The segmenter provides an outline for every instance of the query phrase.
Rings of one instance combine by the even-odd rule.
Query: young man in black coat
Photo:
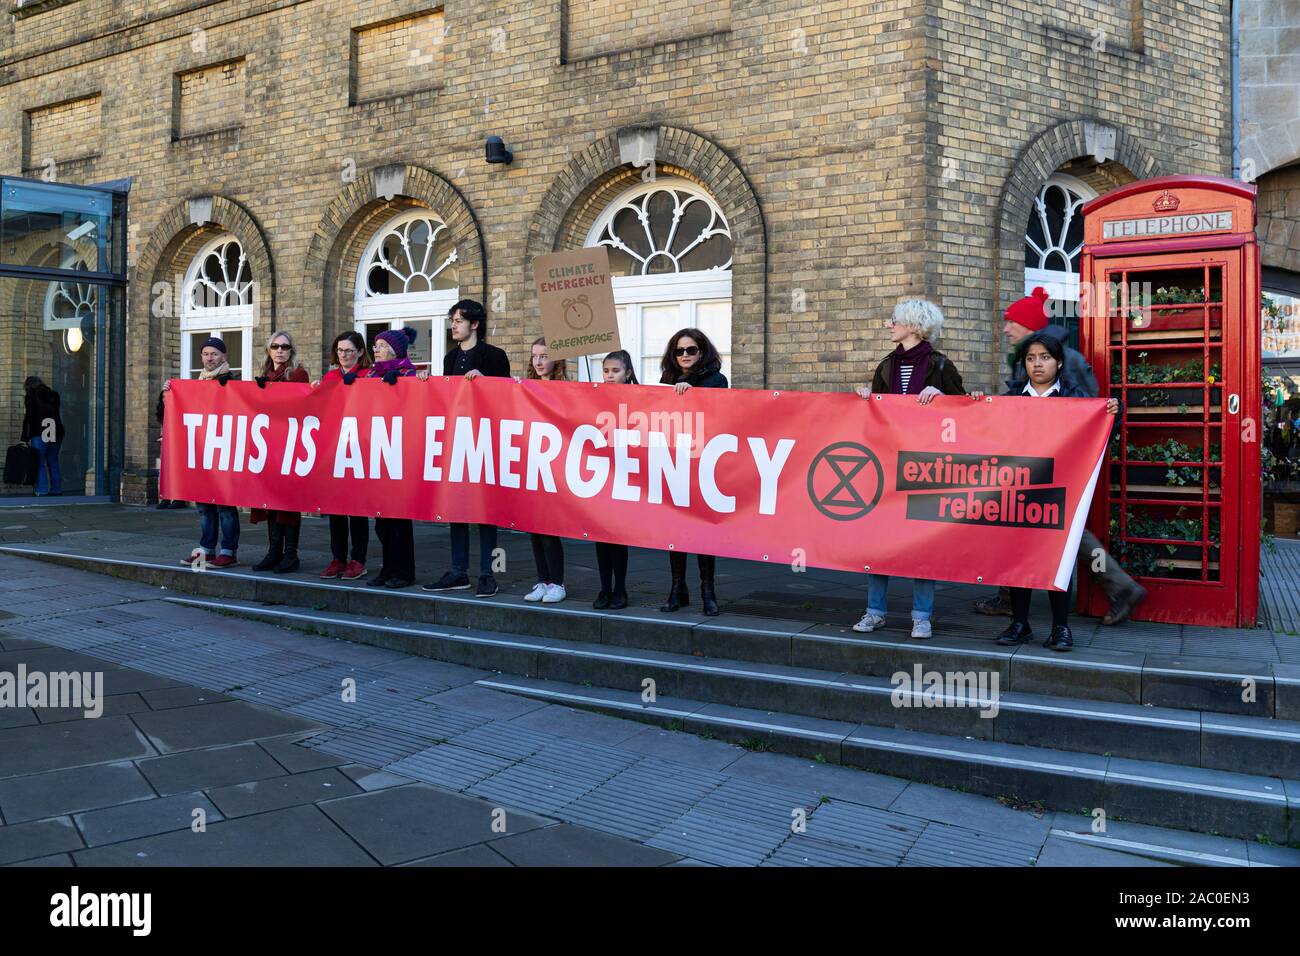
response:
[[[511,373],[509,359],[505,352],[487,342],[487,317],[483,304],[467,298],[456,303],[449,311],[451,337],[456,344],[443,358],[443,375],[459,375],[470,381],[480,376],[509,377]],[[469,525],[465,523],[450,523],[452,567],[437,581],[422,587],[427,591],[443,591],[469,589]],[[492,573],[492,557],[497,545],[497,529],[495,525],[479,524],[480,569],[475,596],[485,597],[497,594],[498,586]]]

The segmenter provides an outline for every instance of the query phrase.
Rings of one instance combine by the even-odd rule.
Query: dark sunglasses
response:
[[[679,357],[686,356],[694,356],[698,354],[700,350],[698,346],[690,346],[686,347],[676,348],[674,351],[675,356]]]
[[[291,350],[292,346],[285,344],[277,343],[269,346],[270,349],[279,350]]]

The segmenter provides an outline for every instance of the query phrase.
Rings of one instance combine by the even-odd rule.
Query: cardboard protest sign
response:
[[[550,359],[568,359],[621,349],[607,250],[603,245],[540,256],[533,261],[544,336]]]

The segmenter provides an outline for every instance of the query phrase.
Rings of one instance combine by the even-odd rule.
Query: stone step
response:
[[[1272,777],[1057,750],[987,740],[969,739],[911,730],[793,716],[758,709],[680,698],[645,703],[637,693],[531,678],[503,676],[476,682],[482,686],[550,702],[672,727],[756,748],[771,749],[1004,799],[1011,805],[1052,809],[1110,819],[1300,845],[1300,786]]]
[[[1003,691],[987,671],[982,687],[977,673],[970,683],[942,679],[939,687],[927,692],[924,673],[911,673],[908,694],[894,680],[841,672],[695,656],[583,642],[489,632],[478,629],[436,628],[379,618],[196,597],[172,597],[171,601],[456,663],[559,682],[582,683],[670,700],[680,698],[753,708],[790,716],[923,732],[1065,751],[1243,773],[1268,773],[1300,781],[1300,723]]]
[[[324,581],[291,575],[256,574],[244,569],[199,572],[179,566],[136,560],[101,558],[39,548],[7,545],[1,551],[165,587],[172,591],[412,622],[739,661],[888,678],[921,665],[922,671],[997,673],[1001,690],[1088,700],[1300,721],[1300,679],[1265,663],[1082,649],[1062,655],[1032,644],[1006,649],[988,640],[943,636],[930,641],[913,641],[899,628],[858,635],[845,627],[739,616],[706,617],[686,610],[670,616],[643,608],[601,612],[574,602],[541,606],[507,594],[479,600],[467,592],[437,593],[372,589],[359,582]]]

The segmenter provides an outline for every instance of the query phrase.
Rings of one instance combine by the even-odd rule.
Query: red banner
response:
[[[1101,399],[939,397],[925,407],[905,396],[694,388],[681,396],[663,387],[434,377],[424,383],[408,377],[391,386],[375,379],[309,385],[172,381],[165,414],[160,495],[165,498],[293,511],[484,523],[566,537],[779,563],[963,582],[1065,589],[1112,424]]]

